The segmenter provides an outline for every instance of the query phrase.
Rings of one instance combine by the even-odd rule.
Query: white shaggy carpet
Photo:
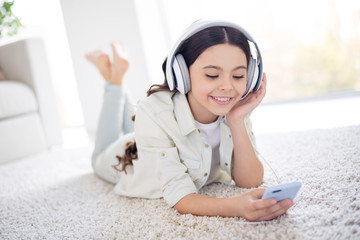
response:
[[[326,198],[332,198],[332,200],[319,200],[297,197],[296,204],[287,214],[269,222],[257,225],[243,224],[245,220],[241,218],[203,217],[180,214],[168,207],[162,199],[156,200],[133,199],[114,195],[113,186],[101,180],[94,175],[90,166],[90,148],[71,150],[57,150],[5,164],[0,166],[0,239],[360,239],[360,125],[326,130],[318,130],[257,136],[259,149],[277,173],[282,182],[300,181],[304,184],[299,195]],[[203,189],[202,193],[218,197],[234,196],[248,190],[220,184],[213,184]],[[270,185],[276,184],[275,177],[266,165],[265,184]]]

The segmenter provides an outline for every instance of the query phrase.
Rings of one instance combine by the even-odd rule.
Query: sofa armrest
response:
[[[38,102],[40,116],[42,121],[48,146],[58,145],[62,143],[62,137],[61,133],[62,129],[57,106],[55,94],[47,60],[44,43],[41,38],[32,38],[28,39],[24,39],[0,46],[0,65],[7,79],[18,81],[24,83],[33,89]]]

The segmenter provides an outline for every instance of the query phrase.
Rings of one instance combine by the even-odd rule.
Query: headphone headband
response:
[[[260,52],[256,43],[252,37],[245,29],[238,25],[234,23],[222,20],[198,20],[191,25],[186,29],[178,40],[174,45],[167,58],[166,69],[166,77],[170,90],[177,88],[179,84],[183,84],[184,83],[179,83],[174,75],[173,70],[173,65],[176,60],[176,55],[179,48],[185,40],[189,38],[199,32],[207,28],[212,27],[229,27],[234,28],[238,30],[251,42],[252,42],[256,50],[256,63],[259,67],[253,70],[253,72],[257,72],[262,79],[262,61],[261,57]],[[255,82],[253,87],[255,91],[260,87],[261,80]],[[247,95],[250,91],[251,83],[247,88],[245,95]],[[251,51],[252,46],[249,43]],[[254,59],[255,56],[252,54]]]

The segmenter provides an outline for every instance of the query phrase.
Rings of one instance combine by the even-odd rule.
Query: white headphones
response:
[[[249,33],[244,29],[238,25],[230,22],[219,20],[221,21],[213,20],[199,20],[190,25],[189,29],[186,29],[180,38],[176,43],[167,58],[166,69],[166,77],[169,88],[171,90],[177,89],[180,93],[185,94],[191,90],[189,71],[184,58],[182,55],[177,53],[179,48],[185,40],[204,29],[217,26],[224,27],[230,27],[238,30],[248,39],[251,55],[248,65],[247,78],[247,87],[242,99],[246,97],[251,91],[257,91],[261,84],[263,72],[263,66],[260,52],[256,43]]]

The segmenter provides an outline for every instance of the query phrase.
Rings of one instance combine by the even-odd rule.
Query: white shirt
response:
[[[215,181],[216,179],[216,174],[220,165],[220,154],[219,150],[220,144],[220,117],[218,117],[216,121],[213,122],[208,124],[204,124],[199,122],[195,120],[196,125],[200,131],[200,133],[206,140],[210,145],[212,149],[212,153],[211,166],[210,173],[206,183],[206,185],[211,183]]]

